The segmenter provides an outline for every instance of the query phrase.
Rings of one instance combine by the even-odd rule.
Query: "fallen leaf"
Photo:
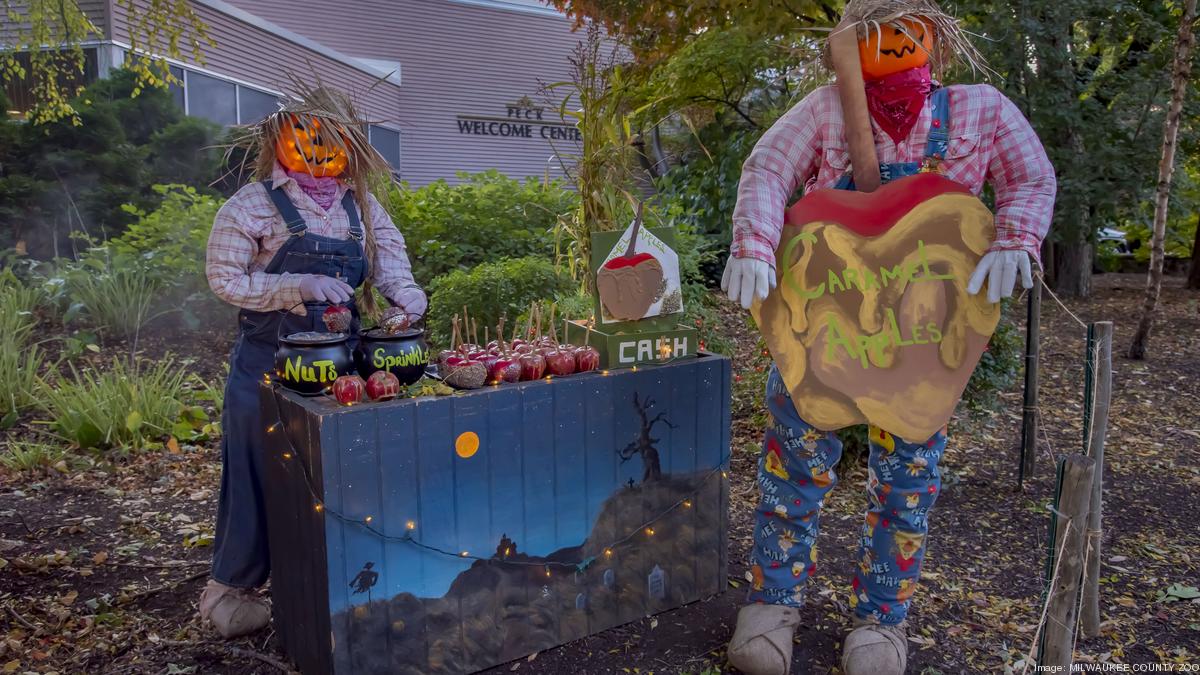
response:
[[[92,560],[94,565],[100,565],[104,564],[107,560],[109,555],[107,551],[100,551],[93,556]]]

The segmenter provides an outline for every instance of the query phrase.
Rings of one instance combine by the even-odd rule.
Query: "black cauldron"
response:
[[[410,328],[392,335],[380,328],[360,332],[358,345],[354,352],[355,361],[360,375],[365,379],[378,370],[387,370],[394,374],[403,386],[411,385],[421,379],[429,362],[429,351],[423,336],[423,330]]]
[[[279,339],[280,345],[275,355],[275,375],[285,388],[304,395],[318,395],[328,390],[339,376],[354,373],[352,355],[345,334],[317,332],[300,332]]]

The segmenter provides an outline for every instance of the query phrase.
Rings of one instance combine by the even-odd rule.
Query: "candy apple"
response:
[[[322,313],[322,320],[329,331],[335,333],[345,333],[349,331],[352,321],[352,313],[350,309],[343,305],[331,305]]]
[[[599,367],[600,355],[596,348],[589,346],[585,346],[577,349],[575,353],[576,367],[576,372],[589,372],[595,370]]]
[[[384,401],[392,399],[399,395],[400,391],[400,383],[397,377],[389,371],[381,370],[371,374],[366,383],[366,392],[373,401]]]
[[[519,356],[518,360],[520,365],[521,381],[531,381],[540,379],[545,373],[547,364],[544,356],[539,353],[532,351],[527,351]]]
[[[366,398],[367,390],[367,386],[363,379],[357,375],[342,375],[337,378],[334,383],[332,389],[334,395],[336,399],[340,404],[349,406],[360,403]]]

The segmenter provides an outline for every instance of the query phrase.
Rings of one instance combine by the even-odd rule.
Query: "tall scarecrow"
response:
[[[990,85],[943,86],[930,75],[958,61],[977,69],[985,67],[955,18],[943,12],[934,0],[849,0],[841,23],[830,34],[827,56],[837,75],[836,84],[812,92],[768,130],[744,165],[734,217],[734,238],[722,288],[745,308],[766,299],[786,271],[775,268],[788,198],[802,186],[806,193],[827,188],[870,191],[882,183],[924,172],[938,172],[978,196],[988,181],[995,191],[995,239],[970,277],[966,292],[976,296],[986,283],[989,303],[1011,296],[1018,274],[1027,289],[1032,285],[1031,269],[1049,226],[1056,189],[1055,175],[1039,140],[1015,105]],[[818,429],[802,419],[777,367],[768,378],[766,402],[772,419],[765,436],[758,478],[763,494],[757,511],[749,604],[741,610],[728,653],[732,664],[751,675],[785,675],[790,669],[794,629],[800,624],[807,580],[815,569],[817,532],[823,501],[835,483],[842,444],[833,431]],[[843,643],[842,667],[847,675],[898,675],[906,670],[906,623],[929,538],[928,515],[940,492],[939,462],[947,441],[945,429],[928,438],[903,438],[871,426],[867,507],[850,597],[854,627]]]
[[[356,335],[359,313],[354,296],[359,290],[364,312],[379,315],[375,290],[406,315],[424,315],[427,297],[413,279],[403,237],[370,189],[390,182],[392,169],[366,138],[367,125],[346,94],[320,84],[311,86],[293,77],[294,93],[279,110],[250,128],[235,146],[245,150],[254,179],[226,202],[217,214],[207,248],[207,279],[218,297],[240,308],[237,337],[232,353],[222,421],[222,476],[212,574],[199,602],[200,615],[227,638],[250,633],[266,626],[271,612],[255,591],[267,581],[271,568],[262,480],[265,421],[260,412],[257,389],[265,374],[271,372],[279,337],[300,332],[336,330]],[[329,326],[330,318],[347,325]]]

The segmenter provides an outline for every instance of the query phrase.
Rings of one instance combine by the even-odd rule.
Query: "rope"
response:
[[[339,522],[357,527],[387,542],[405,543],[441,555],[461,560],[474,560],[509,565],[543,568],[549,573],[549,567],[565,568],[580,572],[584,571],[596,561],[596,556],[591,556],[575,562],[553,561],[532,562],[484,557],[463,552],[454,552],[424,543],[412,536],[411,531],[402,536],[388,535],[377,529],[365,520],[346,516],[337,510],[329,508],[321,497],[313,484],[310,469],[302,453],[297,452],[284,423],[277,390],[280,386],[276,383],[272,388],[277,421],[268,428],[269,432],[281,427],[291,457],[299,462],[305,485],[319,512],[329,515]],[[624,536],[602,547],[605,555],[610,555],[618,548],[643,532],[653,535],[652,525],[683,506],[690,508],[693,500],[710,479],[719,474],[726,476],[725,466],[731,457],[727,453],[717,465],[701,478],[701,486],[629,532]]]

